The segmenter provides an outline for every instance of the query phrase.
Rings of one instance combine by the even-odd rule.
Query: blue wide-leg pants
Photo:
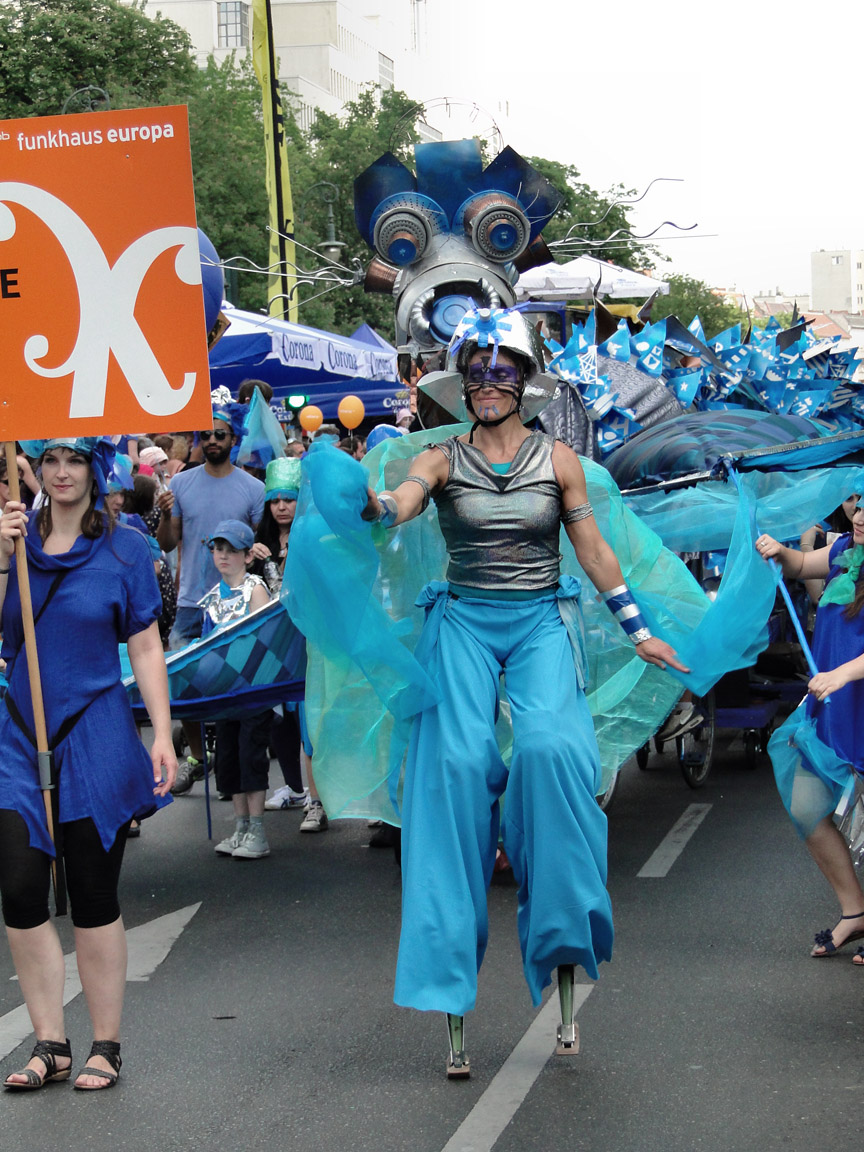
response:
[[[595,979],[598,961],[610,959],[613,936],[610,899],[606,890],[606,820],[594,797],[600,774],[598,749],[584,693],[578,687],[569,638],[555,597],[522,602],[486,601],[450,598],[427,615],[427,626],[437,627],[437,642],[428,643],[430,673],[441,694],[440,703],[416,716],[409,746],[403,798],[402,874],[403,878],[402,924],[394,999],[403,1006],[462,1015],[475,1006],[478,973],[488,940],[487,890],[491,880],[499,832],[499,798],[506,789],[502,838],[518,885],[518,928],[526,980],[535,1006],[558,964],[579,964]],[[500,755],[495,733],[501,671],[512,716],[514,746],[509,772]]]

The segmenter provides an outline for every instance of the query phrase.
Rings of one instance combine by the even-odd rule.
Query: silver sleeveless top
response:
[[[497,474],[481,451],[453,436],[435,446],[447,456],[450,465],[447,483],[434,497],[449,557],[447,579],[453,583],[480,589],[506,588],[513,590],[538,591],[557,584],[560,570],[559,535],[562,494],[552,467],[553,437],[535,431],[520,446],[506,475]]]

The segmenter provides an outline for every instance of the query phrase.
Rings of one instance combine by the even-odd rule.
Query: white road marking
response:
[[[550,1057],[554,1055],[556,1029],[560,1019],[558,995],[553,993],[466,1118],[441,1152],[490,1152],[496,1142],[519,1108]],[[574,990],[574,1008],[577,1012],[593,990],[593,985],[575,985]],[[564,1060],[578,1060],[579,1056],[555,1057]]]
[[[640,878],[660,878],[665,877],[711,808],[711,804],[690,804],[686,810],[657,848],[637,875]]]
[[[127,981],[147,981],[158,965],[162,963],[188,923],[201,906],[199,902],[126,931],[128,951]],[[28,1038],[33,1030],[26,1007],[23,1004],[0,1017],[0,1059],[4,1058]],[[63,1005],[67,1004],[82,992],[74,952],[65,956],[65,978]]]

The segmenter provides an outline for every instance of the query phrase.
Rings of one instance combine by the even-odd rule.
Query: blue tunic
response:
[[[864,770],[864,734],[860,720],[864,713],[864,680],[855,680],[831,695],[829,706],[818,706],[813,696],[808,699],[807,714],[816,718],[817,735],[835,751],[840,758],[847,760],[860,770]],[[844,616],[848,605],[826,604],[818,608],[813,644],[813,654],[817,668],[822,672],[829,671],[864,654],[864,610],[850,620]],[[828,576],[828,582],[842,571],[836,563],[837,558],[852,545],[851,535],[846,534],[836,540],[830,551],[831,566]]]
[[[59,821],[93,818],[106,850],[113,844],[118,829],[131,818],[143,818],[171,800],[153,796],[152,760],[139,739],[121,677],[118,645],[148,627],[160,615],[161,598],[148,546],[140,531],[120,524],[94,541],[79,535],[71,551],[57,556],[45,554],[34,518],[30,518],[26,543],[48,738],[58,776]],[[28,824],[31,845],[53,856],[39,783],[35,746],[12,717],[8,708],[0,703],[0,808],[18,811]],[[34,730],[18,583],[13,558],[2,615],[3,644],[0,654],[7,661],[8,693],[30,735]],[[53,596],[48,595],[58,576]]]

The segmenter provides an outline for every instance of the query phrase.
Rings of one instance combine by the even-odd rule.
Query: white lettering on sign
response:
[[[69,411],[70,418],[95,417],[104,415],[109,356],[112,352],[142,411],[163,417],[181,411],[191,399],[197,374],[186,372],[180,387],[175,388],[167,378],[134,317],[135,304],[145,278],[156,259],[171,248],[178,248],[173,265],[179,281],[191,286],[202,282],[196,229],[189,227],[164,227],[142,235],[110,266],[96,237],[78,215],[62,201],[38,187],[17,182],[0,182],[0,243],[14,236],[17,222],[6,202],[20,205],[38,216],[60,241],[74,276],[80,306],[79,327],[75,344],[64,364],[49,368],[42,363],[49,352],[49,339],[43,334],[30,335],[24,346],[24,360],[32,372],[47,379],[74,374]]]
[[[356,355],[347,349],[341,348],[329,342],[327,346],[328,365],[331,369],[339,371],[343,374],[358,374],[358,364]]]

